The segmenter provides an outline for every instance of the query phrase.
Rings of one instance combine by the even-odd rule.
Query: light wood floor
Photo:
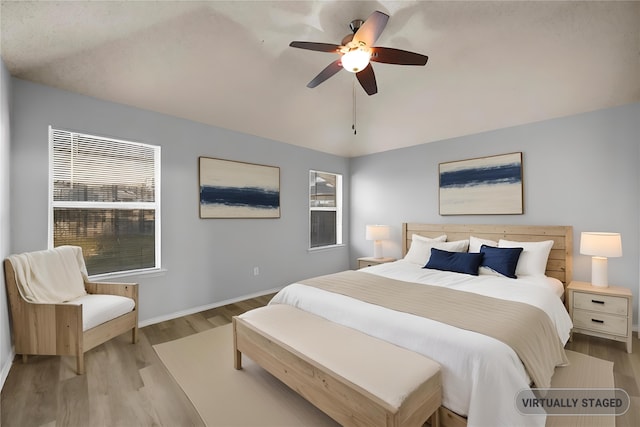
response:
[[[129,334],[125,334],[88,352],[85,357],[87,375],[76,376],[74,357],[31,356],[25,366],[18,357],[12,367],[1,393],[0,410],[0,425],[7,427],[54,426],[121,426],[125,427],[146,426],[203,426],[203,421],[157,357],[152,345],[176,339],[229,323],[232,316],[265,304],[272,295],[262,297],[225,306],[153,325],[140,329],[139,342],[133,346],[129,340]],[[634,333],[634,353],[629,356],[624,349],[624,344],[576,334],[566,348],[614,362],[615,385],[626,390],[632,398],[632,407],[628,413],[616,419],[617,427],[640,425],[640,341]]]

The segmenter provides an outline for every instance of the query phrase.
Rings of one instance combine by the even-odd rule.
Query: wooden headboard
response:
[[[547,264],[546,271],[547,276],[556,278],[563,282],[565,287],[572,279],[573,230],[571,226],[537,226],[515,225],[485,225],[402,223],[402,230],[402,254],[405,256],[411,244],[412,234],[435,238],[446,233],[448,241],[468,239],[471,235],[481,238],[497,241],[501,239],[516,241],[536,241],[553,240],[554,242]]]

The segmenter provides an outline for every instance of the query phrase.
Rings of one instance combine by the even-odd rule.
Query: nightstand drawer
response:
[[[627,298],[611,296],[591,294],[591,293],[574,292],[573,301],[573,305],[575,309],[580,309],[620,315],[625,316],[628,314],[628,302]]]
[[[387,257],[380,258],[366,257],[362,257],[357,259],[358,263],[358,269],[369,267],[395,261],[397,260],[395,258]]]
[[[376,265],[380,264],[379,263],[368,261],[364,261],[360,260],[358,263],[358,267],[359,269],[369,267]]]
[[[580,310],[575,310],[573,313],[573,322],[575,328],[585,329],[605,333],[622,336],[627,336],[628,330],[627,332],[628,319],[625,317],[621,317],[613,315]]]

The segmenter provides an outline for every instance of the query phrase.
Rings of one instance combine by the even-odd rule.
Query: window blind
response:
[[[53,247],[66,244],[82,246],[89,275],[155,268],[160,267],[160,226],[159,183],[160,147],[151,145],[50,128],[51,160],[51,201],[52,215],[51,234]]]
[[[157,147],[53,129],[52,133],[53,145],[53,171],[54,201],[115,202],[155,202],[155,153]]]

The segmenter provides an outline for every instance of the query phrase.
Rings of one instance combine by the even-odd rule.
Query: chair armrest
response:
[[[82,305],[65,304],[32,303],[24,301],[20,310],[14,313],[13,322],[19,322],[20,326],[15,328],[14,333],[15,350],[17,354],[42,354],[75,355],[77,351],[78,338],[82,333]]]
[[[69,316],[82,315],[82,304],[47,303],[40,303],[28,302],[23,300],[24,313],[27,318],[42,320],[42,323],[49,324],[53,318],[54,319]]]
[[[15,329],[16,351],[20,354],[26,347],[28,353],[32,348],[45,347],[49,351],[51,347],[55,345],[56,327],[72,329],[82,328],[82,306],[69,304],[41,303],[28,302],[20,295],[16,281],[13,266],[8,258],[4,260],[5,280],[13,322]],[[31,333],[40,329],[39,336],[33,339]],[[16,349],[20,346],[20,352]],[[42,344],[43,339],[46,343]]]
[[[137,308],[138,294],[138,283],[125,283],[103,282],[85,282],[85,289],[90,294],[99,294],[116,295],[128,297],[134,299]]]

